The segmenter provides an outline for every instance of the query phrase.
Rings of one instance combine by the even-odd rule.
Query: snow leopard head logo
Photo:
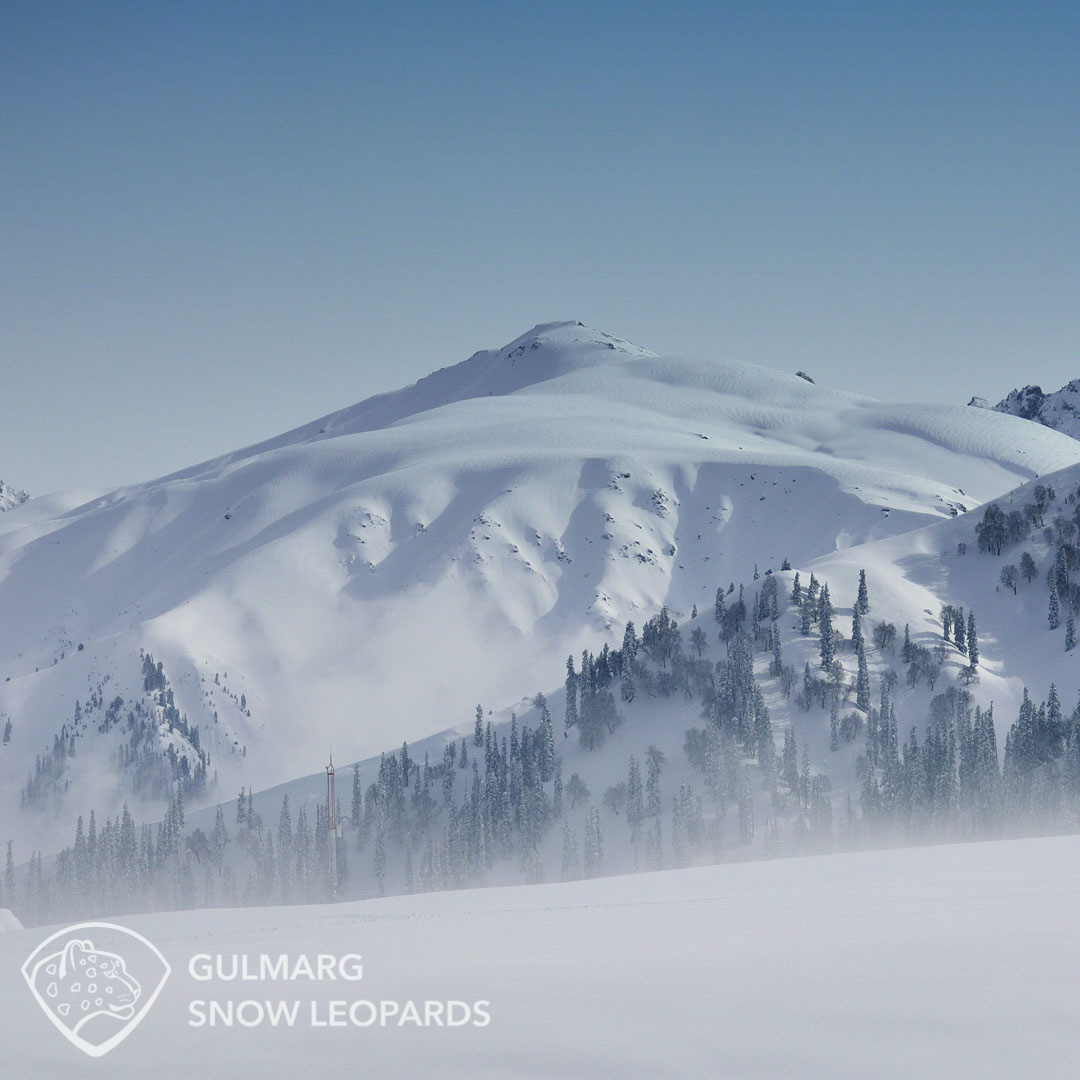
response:
[[[146,1014],[170,973],[169,965],[154,946],[140,935],[121,927],[102,923],[73,926],[50,937],[28,958],[22,970],[30,988],[55,1026],[77,1047],[92,1056],[102,1056],[121,1042]]]

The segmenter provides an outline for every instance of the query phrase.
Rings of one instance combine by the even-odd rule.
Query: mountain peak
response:
[[[0,481],[0,512],[8,510],[20,505],[28,501],[30,497],[26,491],[16,489],[10,485]]]
[[[1044,392],[1040,386],[1032,384],[1014,390],[992,408],[996,411],[1033,421],[1076,438],[1080,439],[1080,379],[1074,379],[1057,391],[1049,393]]]
[[[593,353],[596,349],[619,354],[618,359],[654,357],[658,354],[642,348],[625,339],[589,327],[579,321],[559,321],[538,324],[528,331],[496,351],[503,359],[512,360],[519,356],[544,350],[562,354],[572,354],[575,360],[575,366],[589,366],[596,361]],[[479,353],[475,356],[485,355],[489,353]]]

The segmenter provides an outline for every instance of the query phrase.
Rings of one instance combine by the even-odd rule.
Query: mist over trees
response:
[[[637,627],[626,622],[619,647],[567,656],[557,717],[541,692],[521,715],[496,726],[479,705],[459,735],[419,760],[407,743],[380,758],[373,782],[363,783],[359,763],[348,772],[352,790],[334,814],[340,829],[333,872],[326,800],[313,797],[269,805],[247,789],[215,807],[213,828],[190,828],[187,807],[210,801],[216,785],[197,730],[179,710],[162,665],[148,654],[142,657],[143,699],[129,702],[96,693],[65,722],[26,783],[23,805],[39,811],[51,806],[87,723],[126,732],[121,767],[130,773],[133,793],[164,801],[160,821],[137,823],[128,809],[99,821],[93,810],[71,821],[71,845],[51,858],[6,844],[0,899],[27,924],[136,911],[230,905],[317,903],[331,900],[331,882],[357,896],[456,889],[506,881],[573,880],[619,870],[675,868],[728,858],[1071,830],[1080,824],[1080,703],[1067,712],[1054,684],[1029,693],[999,733],[993,706],[975,704],[983,656],[977,613],[957,602],[941,605],[938,635],[875,618],[874,582],[860,570],[851,608],[836,608],[832,583],[785,568],[787,582],[767,567],[747,586],[717,586],[712,607],[685,629],[666,606]],[[1075,615],[1080,612],[1080,506],[1066,518],[1053,488],[1041,485],[1021,511],[988,504],[975,528],[977,555],[1003,598],[1043,591],[1047,640],[1067,652],[1075,647]],[[626,738],[627,714],[665,716],[664,701],[698,717],[682,734],[681,759],[673,762],[640,721]],[[853,756],[857,785],[839,801],[824,765],[840,752]],[[929,705],[897,715],[901,689],[927,691]],[[785,724],[778,740],[772,708],[805,720]],[[818,766],[811,762],[806,733],[826,750]],[[801,672],[784,658],[802,640]],[[570,746],[581,752],[570,770],[563,763]],[[4,718],[3,741],[11,741],[12,720]],[[172,735],[163,754],[155,738]]]

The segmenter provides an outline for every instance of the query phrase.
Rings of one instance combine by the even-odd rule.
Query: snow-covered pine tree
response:
[[[653,871],[663,869],[662,840],[661,819],[656,817],[648,833],[646,849],[646,869]]]
[[[826,670],[830,668],[835,657],[835,647],[832,620],[833,611],[827,583],[822,589],[819,607],[819,626],[821,667]]]
[[[665,755],[657,747],[650,745],[646,752],[646,802],[645,811],[648,816],[660,816],[662,809],[660,778],[662,767],[665,762]]]
[[[570,655],[567,660],[565,686],[565,728],[568,730],[576,726],[578,722],[578,678],[575,672],[573,655]]]
[[[751,844],[754,838],[754,811],[749,771],[744,768],[740,772],[738,801],[740,840],[743,844]]]
[[[968,613],[967,628],[967,643],[969,662],[969,667],[973,670],[978,667],[979,659],[979,651],[976,621],[973,611]]]
[[[960,607],[954,610],[954,644],[961,654],[967,655],[967,641],[965,617],[964,607]]]
[[[857,663],[858,663],[856,683],[856,703],[858,708],[865,712],[869,712],[871,701],[869,673],[864,647],[860,647],[858,651]]]
[[[603,843],[601,822],[598,809],[594,805],[589,808],[586,817],[584,853],[584,876],[589,877],[599,876],[603,863]]]
[[[868,595],[865,569],[860,569],[859,574],[859,581],[857,597],[855,609],[860,615],[864,615],[868,614],[870,607],[868,599]]]

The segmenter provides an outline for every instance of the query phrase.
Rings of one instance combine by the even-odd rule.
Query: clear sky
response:
[[[77,3],[1,0],[0,22],[0,477],[35,491],[134,482],[246,444],[512,339],[539,321],[578,319],[658,351],[730,357],[814,374],[817,380],[892,399],[965,402],[974,392],[995,400],[1021,381],[1056,388],[1080,370],[1080,4],[976,2],[504,3]]]

